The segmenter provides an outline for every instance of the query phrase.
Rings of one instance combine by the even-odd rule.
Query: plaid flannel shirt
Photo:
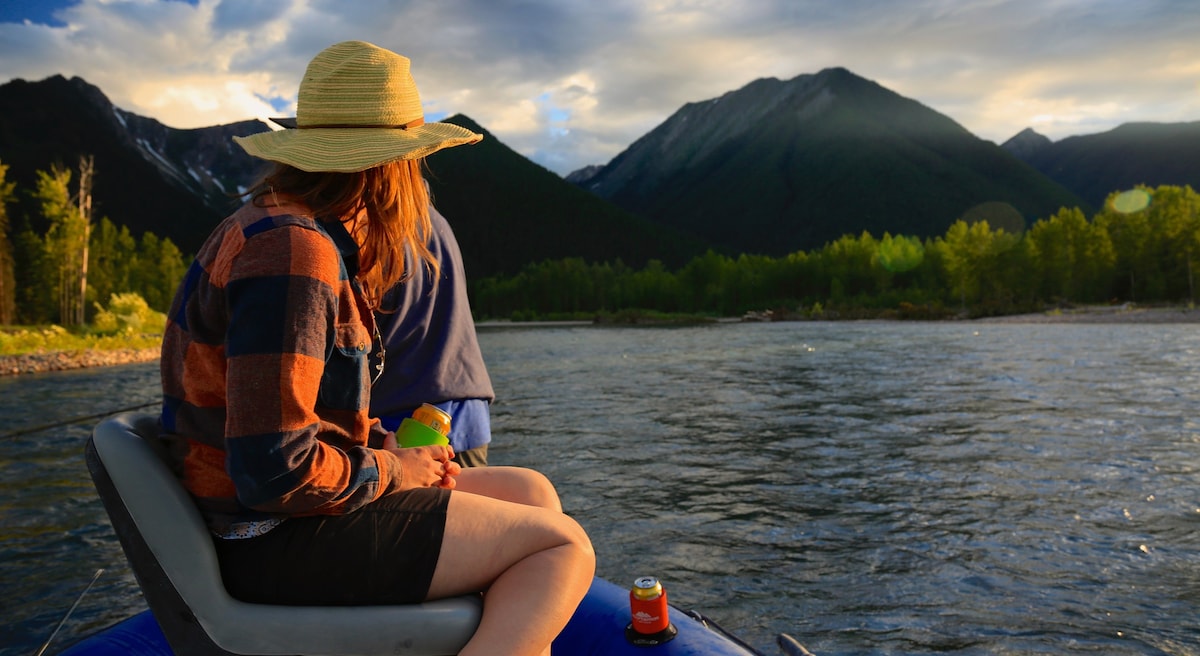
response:
[[[249,524],[261,533],[288,515],[346,514],[400,487],[401,470],[396,456],[381,449],[386,432],[368,415],[369,389],[368,363],[373,349],[374,317],[357,290],[357,245],[339,222],[324,222],[247,205],[225,220],[206,241],[179,288],[171,308],[162,347],[163,427],[178,474],[219,536],[234,537]]]

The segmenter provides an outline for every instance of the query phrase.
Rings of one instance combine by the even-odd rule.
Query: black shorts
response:
[[[386,605],[415,603],[426,599],[443,540],[450,491],[439,488],[419,488],[382,498],[350,514],[335,516],[292,517],[260,536],[244,539],[214,539],[225,586],[232,597],[248,602],[291,605]]]
[[[488,445],[485,444],[478,447],[455,453],[454,461],[464,468],[473,467],[483,467],[487,466],[487,459]]]

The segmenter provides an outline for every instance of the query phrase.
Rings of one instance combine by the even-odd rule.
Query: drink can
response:
[[[432,445],[445,445],[449,443],[448,437],[451,419],[449,415],[435,406],[427,403],[416,409],[412,416],[404,419],[395,432],[395,438],[398,446],[402,448]]]
[[[636,579],[630,592],[632,627],[639,634],[656,634],[668,630],[669,624],[667,594],[657,577],[645,576]]]
[[[412,413],[412,418],[416,421],[432,428],[444,436],[448,436],[451,426],[451,417],[448,413],[433,405],[428,403],[424,403]]]

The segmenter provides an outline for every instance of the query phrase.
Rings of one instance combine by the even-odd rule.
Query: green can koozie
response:
[[[447,437],[429,426],[411,418],[405,418],[394,434],[399,448],[433,445],[446,445],[450,442]]]

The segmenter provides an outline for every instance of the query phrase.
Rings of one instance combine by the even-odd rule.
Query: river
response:
[[[543,470],[558,486],[566,508],[589,530],[598,552],[598,574],[624,585],[646,573],[662,578],[675,606],[702,611],[767,654],[776,654],[775,635],[789,632],[816,654],[1200,654],[1200,424],[1194,409],[1200,382],[1200,333],[1190,325],[1110,325],[850,322],[803,322],[658,328],[564,327],[480,328],[480,339],[495,385],[493,464],[523,464]],[[86,473],[81,453],[91,419],[69,427],[0,438],[0,573],[5,587],[0,655],[33,654],[100,568],[105,570],[54,641],[58,646],[144,607]],[[10,431],[153,401],[158,391],[154,364],[0,379],[0,421]]]

